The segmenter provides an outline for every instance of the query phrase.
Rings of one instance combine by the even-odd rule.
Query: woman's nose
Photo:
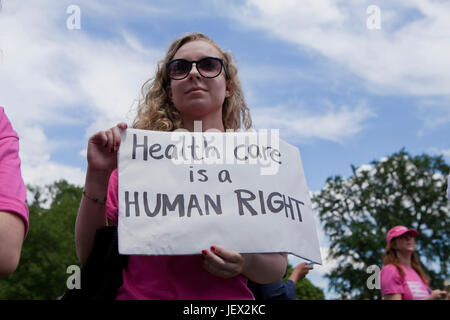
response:
[[[192,67],[189,73],[189,78],[193,78],[195,77],[200,78],[200,75],[198,71],[196,63],[194,62],[192,65]]]

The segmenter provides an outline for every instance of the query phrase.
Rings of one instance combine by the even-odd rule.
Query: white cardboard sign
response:
[[[122,132],[122,140],[118,157],[119,185],[119,252],[123,254],[144,255],[174,255],[197,254],[213,245],[243,253],[259,253],[286,252],[316,263],[322,264],[317,234],[308,190],[298,149],[279,139],[278,130],[253,132],[229,132],[225,133],[199,132],[161,132],[144,130],[128,129]]]

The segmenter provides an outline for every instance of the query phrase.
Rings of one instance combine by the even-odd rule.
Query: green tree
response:
[[[330,240],[329,257],[336,260],[338,266],[325,275],[330,279],[330,288],[339,294],[344,299],[381,299],[380,290],[370,290],[367,285],[368,274],[366,269],[373,264],[380,267],[385,245],[385,236],[388,230],[396,225],[403,225],[417,229],[419,233],[416,247],[424,269],[430,277],[432,288],[443,288],[443,282],[449,275],[450,230],[449,219],[449,204],[446,198],[446,178],[450,169],[441,156],[434,157],[425,154],[413,157],[402,149],[389,157],[358,168],[352,166],[352,176],[347,179],[337,176],[328,178],[325,187],[312,200],[325,231]]]
[[[306,275],[306,277],[298,281],[295,286],[296,290],[296,300],[324,300],[325,298],[323,290],[315,286],[308,280]],[[283,282],[287,280],[293,271],[293,267],[288,263],[286,275],[283,279]]]
[[[44,188],[32,187],[28,186],[28,190],[33,194],[35,200],[29,205],[29,215],[30,227],[29,232],[24,242],[19,266],[13,274],[5,278],[0,278],[0,299],[55,299],[65,292],[67,278],[72,274],[67,274],[67,268],[71,265],[80,265],[76,256],[74,237],[74,225],[82,193],[82,188],[70,184],[63,180]]]

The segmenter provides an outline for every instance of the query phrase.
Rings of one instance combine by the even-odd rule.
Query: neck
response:
[[[405,266],[409,268],[411,268],[411,260],[412,252],[410,251],[397,251],[397,256],[398,258],[400,263]]]
[[[225,129],[223,124],[221,114],[220,117],[215,116],[205,117],[200,118],[202,119],[197,119],[184,117],[183,120],[183,125],[185,129],[191,132],[204,132],[208,130],[212,130],[213,129],[217,131],[225,132]]]

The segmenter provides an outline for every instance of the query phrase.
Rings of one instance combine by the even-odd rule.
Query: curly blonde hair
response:
[[[231,53],[223,51],[218,44],[204,34],[196,32],[188,34],[174,41],[169,48],[167,52],[164,60],[158,62],[156,75],[145,82],[142,88],[143,101],[139,104],[136,117],[133,123],[132,127],[138,129],[144,129],[160,131],[173,131],[183,127],[183,121],[180,114],[169,97],[170,87],[170,79],[167,74],[166,69],[166,63],[172,59],[178,50],[186,43],[199,40],[205,41],[213,45],[223,55],[225,75],[227,86],[231,93],[229,97],[225,98],[222,109],[222,119],[225,130],[229,129],[238,130],[243,126],[248,131],[252,126],[252,122],[249,109],[246,104],[240,82],[237,73],[237,69]]]

